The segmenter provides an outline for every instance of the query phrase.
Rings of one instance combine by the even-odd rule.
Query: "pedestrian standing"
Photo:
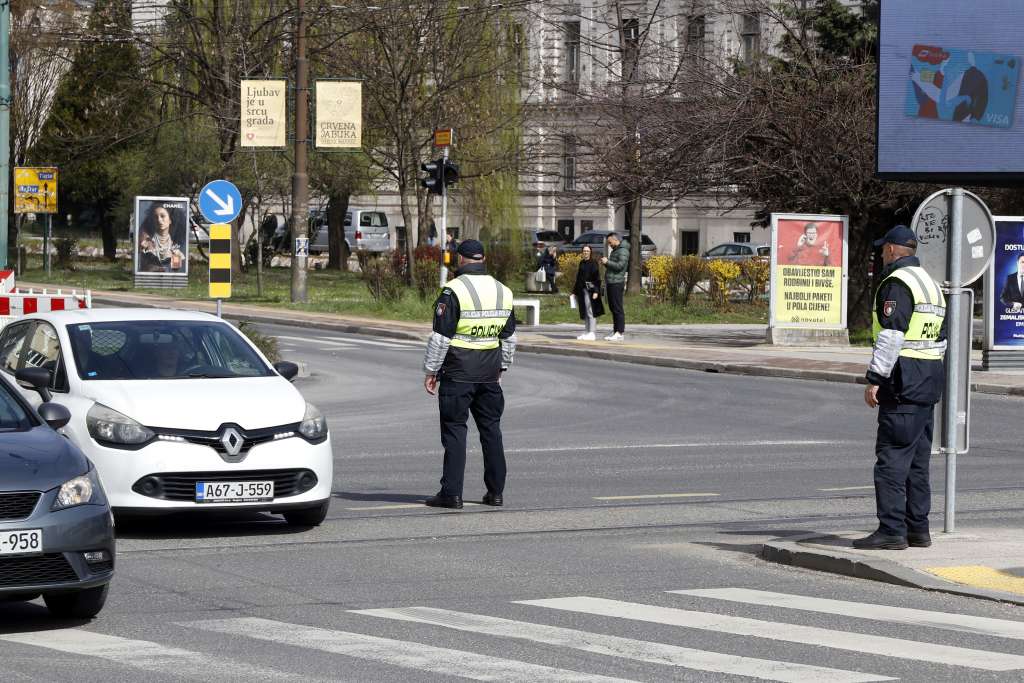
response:
[[[596,337],[597,318],[604,314],[604,309],[601,298],[601,283],[598,263],[592,257],[592,248],[586,244],[581,251],[581,257],[573,289],[581,318],[585,324],[584,333],[578,336],[577,340],[594,341]]]
[[[447,283],[436,301],[432,335],[428,341],[424,363],[424,386],[429,395],[438,395],[441,435],[444,457],[440,492],[424,501],[428,506],[461,509],[463,505],[463,483],[466,455],[467,423],[470,412],[478,428],[484,459],[484,481],[487,491],[482,500],[485,505],[502,506],[506,467],[500,421],[505,407],[500,377],[512,365],[516,342],[511,290],[486,273],[483,244],[469,238],[459,244],[457,277]]]
[[[874,244],[882,247],[882,280],[874,299],[873,322],[874,346],[864,398],[869,407],[878,408],[878,425],[875,452],[874,481],[879,528],[869,536],[852,542],[855,548],[900,550],[909,547],[927,547],[931,545],[928,518],[931,502],[929,473],[934,407],[941,398],[944,381],[944,359],[946,344],[945,299],[939,286],[921,266],[916,255],[917,242],[914,231],[899,224]]]
[[[606,239],[607,249],[607,256],[602,257],[601,262],[605,267],[606,288],[608,303],[613,319],[613,333],[605,338],[606,341],[622,341],[624,337],[625,318],[624,309],[624,293],[629,261],[629,245],[623,241],[617,233],[610,233]]]
[[[546,248],[542,254],[539,264],[539,269],[543,269],[545,274],[545,279],[549,286],[549,293],[558,294],[558,290],[556,281],[556,277],[558,270],[558,256],[557,247],[552,245]]]

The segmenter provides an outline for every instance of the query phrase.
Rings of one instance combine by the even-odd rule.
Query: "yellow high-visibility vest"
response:
[[[511,317],[513,295],[510,289],[489,275],[479,274],[463,274],[445,284],[459,300],[460,316],[451,345],[460,348],[483,351],[498,348],[500,344],[499,335]]]
[[[903,357],[931,360],[942,360],[947,342],[938,340],[946,310],[946,301],[940,288],[924,268],[917,265],[895,269],[880,285],[879,290],[889,278],[896,278],[906,285],[912,294],[914,307],[899,355]],[[883,329],[878,318],[876,305],[873,311],[873,336],[875,340]]]

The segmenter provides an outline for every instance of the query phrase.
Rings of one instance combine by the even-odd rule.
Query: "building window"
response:
[[[580,227],[581,233],[591,231],[594,229],[593,220],[588,219],[580,220]]]
[[[576,176],[577,172],[576,147],[576,140],[574,136],[570,135],[563,136],[563,151],[562,168],[563,190],[567,192],[571,192],[576,190]]]
[[[564,82],[571,84],[578,84],[580,80],[580,60],[581,26],[580,22],[563,22],[565,62],[564,67]]]
[[[696,15],[688,18],[687,26],[686,45],[686,54],[691,57],[700,58],[704,56],[705,50],[706,20],[704,15]]]
[[[684,230],[680,232],[680,255],[695,255],[699,253],[699,231]]]
[[[572,241],[575,236],[575,219],[558,219],[556,225],[557,232],[568,242]]]
[[[761,25],[760,16],[755,13],[742,14],[741,47],[741,52],[744,63],[749,64],[753,63],[760,51],[761,33]]]
[[[733,242],[740,243],[749,243],[751,240],[751,232],[733,232]]]
[[[622,25],[623,77],[624,80],[635,80],[639,66],[640,50],[640,30],[639,19],[633,18],[624,20]]]

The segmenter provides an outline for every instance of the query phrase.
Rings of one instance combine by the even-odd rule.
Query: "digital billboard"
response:
[[[883,178],[961,183],[1010,181],[1024,179],[1024,87],[1020,86],[1024,45],[1024,12],[1020,0],[944,0],[882,0],[880,18],[878,90],[878,174]]]
[[[1024,350],[1024,217],[996,217],[996,235],[994,255],[986,281],[986,347],[990,349]]]

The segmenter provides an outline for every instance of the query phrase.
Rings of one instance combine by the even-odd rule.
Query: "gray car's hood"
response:
[[[38,490],[46,491],[88,471],[89,465],[84,455],[65,438],[46,426],[39,426],[25,432],[0,432],[0,491]]]

